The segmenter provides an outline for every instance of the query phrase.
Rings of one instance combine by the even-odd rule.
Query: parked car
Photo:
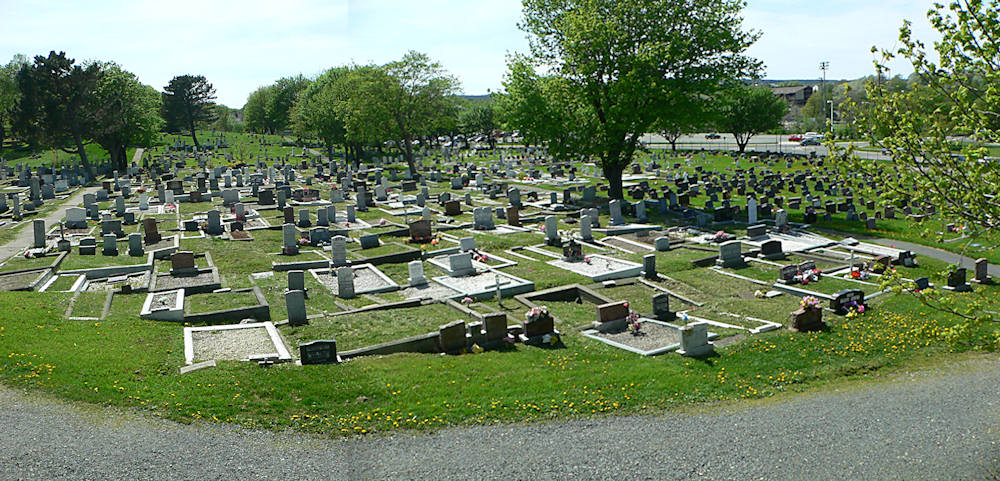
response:
[[[799,142],[803,140],[803,135],[799,134],[793,134],[788,137],[788,141]]]
[[[801,146],[817,146],[821,145],[821,141],[820,138],[814,137],[810,137],[802,140],[800,143]]]
[[[705,136],[706,139],[712,140],[717,139],[721,139],[721,135],[720,135],[716,133],[710,133]]]

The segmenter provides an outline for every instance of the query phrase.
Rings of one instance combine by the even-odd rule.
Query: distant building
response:
[[[806,85],[796,86],[771,87],[772,92],[786,101],[789,106],[788,112],[784,120],[786,127],[790,127],[796,119],[800,119],[800,113],[803,106],[805,106],[808,100],[816,90],[815,86]]]

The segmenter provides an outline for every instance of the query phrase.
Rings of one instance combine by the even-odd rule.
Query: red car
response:
[[[803,140],[803,136],[800,134],[793,134],[788,137],[788,141],[798,142]]]

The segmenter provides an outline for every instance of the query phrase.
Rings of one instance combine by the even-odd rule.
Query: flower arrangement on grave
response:
[[[848,279],[863,280],[867,280],[871,277],[870,265],[866,263],[856,269],[852,269],[849,273],[844,275],[844,278]]]
[[[477,251],[473,251],[472,253],[473,255],[473,259],[477,261],[482,263],[486,263],[489,259],[488,255],[484,253],[481,253]]]
[[[848,312],[846,316],[849,319],[853,319],[863,314],[866,310],[865,305],[856,301],[852,301],[846,305]]]
[[[583,259],[586,264],[591,265],[592,260],[593,260],[591,256],[585,256],[584,259]]]
[[[729,235],[725,232],[720,230],[715,233],[711,240],[714,242],[719,243],[723,242],[727,240]]]
[[[301,245],[307,245],[309,244],[309,240],[306,238],[301,238],[298,240],[298,244]]]
[[[633,336],[638,336],[644,334],[641,330],[643,325],[639,321],[640,317],[638,313],[630,309],[628,314],[625,319],[628,330]]]
[[[688,324],[690,318],[687,312],[678,312],[678,317],[683,321],[684,325]]]
[[[380,218],[378,222],[379,227],[380,226],[383,226],[387,224],[387,220],[384,218]]]
[[[536,306],[528,310],[525,315],[527,322],[532,322],[549,317],[549,313],[546,306]]]
[[[810,282],[817,282],[821,279],[822,271],[819,269],[807,269],[797,274],[793,279],[793,281],[801,283],[802,285],[806,285]]]
[[[461,303],[467,305],[472,304],[474,301],[471,297],[467,296],[461,299]]]
[[[764,291],[760,290],[756,290],[754,293],[754,297],[760,299],[758,298],[762,298],[766,297],[766,293]]]
[[[800,305],[803,310],[816,310],[821,308],[820,301],[817,297],[813,296],[806,296],[801,299]]]

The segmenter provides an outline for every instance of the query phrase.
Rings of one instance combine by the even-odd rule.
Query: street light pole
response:
[[[829,103],[830,111],[830,132],[833,133],[834,113],[834,104],[832,100],[827,100],[828,105]]]
[[[829,61],[820,61],[820,68],[823,73],[821,87],[821,100],[825,101],[826,99],[825,85],[826,77],[826,73],[829,67]],[[825,111],[824,114],[825,117]]]

